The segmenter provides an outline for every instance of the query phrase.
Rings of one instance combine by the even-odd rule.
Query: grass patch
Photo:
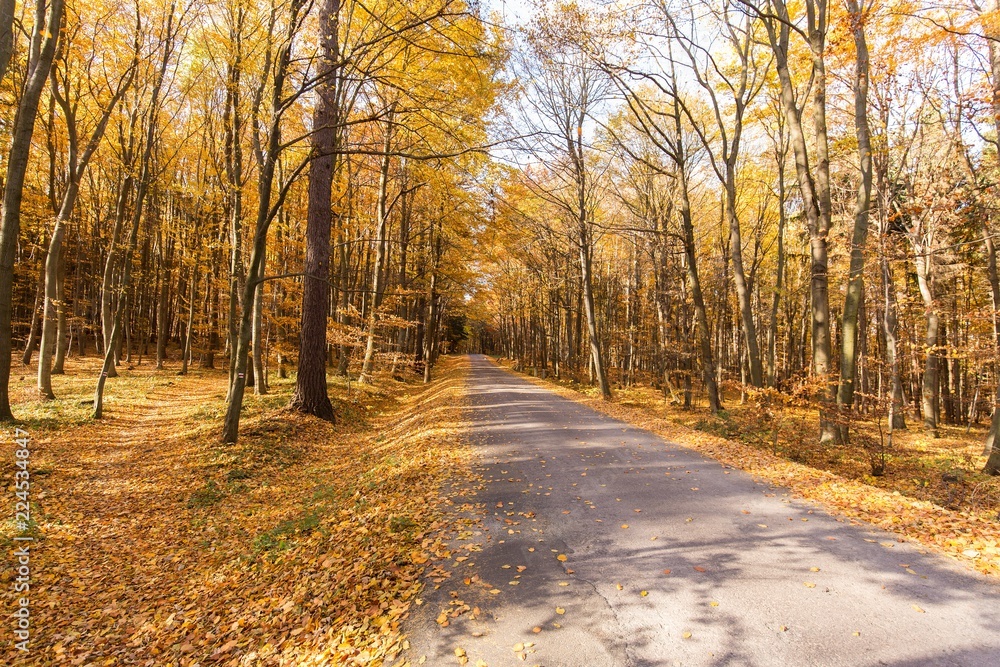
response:
[[[295,544],[294,538],[298,536],[305,536],[309,534],[320,526],[321,515],[317,512],[310,512],[298,518],[284,521],[271,530],[259,535],[253,540],[252,549],[255,554],[272,554],[293,548]]]
[[[218,486],[214,480],[209,479],[204,486],[193,492],[187,502],[187,508],[204,508],[215,504],[222,500],[225,496],[224,492]]]

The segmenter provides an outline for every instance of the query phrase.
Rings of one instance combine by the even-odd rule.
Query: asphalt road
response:
[[[429,585],[407,625],[410,664],[569,667],[651,666],[655,665],[1000,666],[1000,586],[984,577],[878,529],[837,518],[706,457],[553,394],[474,356],[470,385],[475,426],[473,435],[486,485],[469,499],[455,490],[456,503],[479,502],[487,513],[454,540],[451,557],[433,572]]]

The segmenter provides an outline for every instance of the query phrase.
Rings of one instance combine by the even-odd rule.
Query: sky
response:
[[[505,24],[513,25],[526,23],[532,12],[530,0],[483,0],[482,5],[487,11],[487,14],[495,12],[503,19]]]

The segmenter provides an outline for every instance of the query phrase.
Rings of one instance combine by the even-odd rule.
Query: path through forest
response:
[[[457,535],[447,567],[437,568],[409,629],[412,664],[527,665],[582,667],[669,665],[913,665],[995,665],[1000,651],[1000,587],[985,577],[875,528],[850,524],[719,463],[535,386],[475,355],[470,380],[475,445],[480,456],[484,485],[476,499],[488,509],[473,529]]]

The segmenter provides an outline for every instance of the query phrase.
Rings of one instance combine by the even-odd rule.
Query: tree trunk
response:
[[[169,332],[168,327],[168,319],[170,288],[170,284],[172,272],[171,267],[171,259],[172,249],[162,249],[161,243],[162,261],[162,275],[157,306],[156,351],[155,369],[163,370],[167,354],[166,349]]]
[[[65,359],[68,351],[70,334],[67,318],[67,303],[65,297],[65,283],[66,261],[65,254],[60,251],[60,260],[57,273],[56,292],[56,354],[51,373],[55,375],[61,375],[65,373],[64,368]]]
[[[29,366],[34,352],[40,345],[41,332],[46,300],[45,293],[45,280],[48,261],[48,244],[46,244],[42,259],[42,268],[38,275],[38,279],[36,283],[36,293],[32,310],[32,318],[22,357],[22,365]]]
[[[585,222],[579,230],[581,237],[579,243],[579,254],[583,291],[583,298],[587,322],[590,346],[590,356],[594,372],[602,397],[606,400],[611,399],[611,392],[607,376],[600,344],[592,283],[592,250],[588,232]]]
[[[864,252],[868,230],[873,175],[870,131],[868,123],[868,92],[869,56],[864,25],[865,18],[862,14],[857,0],[846,0],[856,49],[856,63],[854,85],[855,128],[858,145],[858,155],[861,177],[856,200],[850,258],[849,278],[842,317],[840,379],[837,401],[840,411],[849,410],[853,407],[857,364],[858,316],[864,293],[863,275],[865,260]],[[848,422],[842,420],[838,433],[840,442],[846,443],[848,439]]]
[[[889,422],[893,430],[902,430],[906,428],[905,419],[905,402],[902,385],[901,372],[898,348],[898,335],[897,308],[895,294],[895,287],[887,255],[887,251],[883,248],[881,260],[881,269],[884,300],[883,327],[886,340],[886,361],[890,370],[891,396],[889,402]]]
[[[285,104],[285,85],[297,20],[302,3],[292,2],[286,40],[279,49],[274,67],[269,114],[270,121],[266,133],[266,149],[258,150],[257,209],[247,277],[238,301],[244,306],[241,312],[233,353],[233,371],[230,382],[222,435],[223,443],[235,443],[237,439],[251,351],[254,321],[257,310],[254,297],[262,292],[268,230],[282,204],[292,180],[283,183],[273,203],[275,173],[281,153],[281,111]],[[325,334],[326,312],[324,308],[323,315],[323,346],[318,357],[323,393],[325,397]],[[331,181],[326,179],[326,204],[327,218],[325,259],[328,267],[329,241],[329,221]],[[330,28],[329,16],[321,17],[321,27]],[[333,420],[333,411],[328,399],[329,415],[316,415]],[[321,306],[329,306],[326,294]],[[310,178],[310,195],[315,182]],[[322,285],[327,285],[324,274]],[[310,208],[314,205],[310,196]]]
[[[984,472],[995,475],[1000,474],[1000,447],[995,446],[1000,435],[1000,279],[997,267],[997,252],[993,238],[996,225],[990,225],[990,220],[987,216],[984,220],[986,226],[985,235],[985,245],[987,257],[988,278],[990,283],[993,312],[994,343],[997,361],[994,370],[994,377],[997,382],[991,425],[984,444],[985,453],[990,453]],[[1000,151],[1000,33],[995,22],[986,23],[992,90],[992,109],[997,141],[996,146]],[[994,11],[1000,11],[1000,0],[995,0]]]
[[[264,395],[268,393],[268,385],[264,359],[262,332],[263,314],[264,285],[261,281],[254,290],[253,307],[252,338],[253,372],[254,378],[254,394],[259,395]],[[259,281],[264,279],[266,260],[266,247],[265,247],[255,279]]]
[[[373,375],[376,329],[378,325],[378,309],[381,303],[385,287],[384,278],[388,261],[387,233],[388,219],[387,200],[393,115],[390,110],[386,125],[380,172],[377,208],[376,243],[376,252],[373,270],[373,286],[367,326],[366,349],[359,381],[364,384],[373,384]]]
[[[153,151],[158,126],[157,118],[160,107],[162,86],[174,47],[177,32],[174,25],[176,5],[172,3],[168,12],[164,34],[163,53],[150,95],[142,157],[140,163],[127,250],[123,254],[121,279],[115,289],[118,293],[117,306],[111,327],[110,339],[107,344],[101,371],[98,377],[93,404],[93,419],[100,419],[103,415],[103,396],[107,378],[113,376],[116,353],[126,321],[125,315],[131,281],[132,256],[137,246],[138,232],[145,200],[151,179]],[[128,194],[123,192],[119,197],[127,199]]]
[[[193,326],[194,318],[194,305],[196,297],[196,288],[198,276],[198,258],[197,253],[192,264],[189,289],[187,319],[186,330],[184,338],[184,347],[182,353],[182,366],[180,374],[185,375],[187,374],[192,352],[192,340],[194,332]]]
[[[746,346],[748,367],[750,372],[750,384],[755,387],[763,387],[763,375],[756,326],[753,317],[750,288],[745,274],[742,253],[742,238],[739,220],[735,210],[736,194],[736,184],[734,175],[729,175],[726,185],[727,197],[724,205],[730,232],[730,251],[733,268],[733,275],[740,311],[741,324]]]
[[[825,109],[826,101],[826,82],[824,57],[826,30],[826,0],[807,0],[809,25],[807,31],[813,69],[813,119],[815,136],[816,166],[811,167],[807,142],[802,125],[802,114],[796,99],[796,91],[789,67],[789,37],[791,24],[785,3],[772,2],[771,6],[779,13],[775,18],[765,21],[780,83],[780,96],[795,160],[796,172],[804,206],[809,238],[811,267],[810,274],[812,352],[812,368],[817,381],[824,386],[819,390],[820,412],[820,442],[830,442],[836,439],[837,427],[829,418],[830,404],[836,400],[836,392],[829,378],[831,357],[828,268],[828,240],[831,208],[828,143]]]
[[[317,101],[313,119],[312,154],[309,171],[306,237],[305,277],[303,283],[302,312],[297,379],[291,405],[295,409],[331,421],[336,417],[328,395],[326,377],[326,333],[329,310],[329,271],[331,224],[333,213],[331,207],[332,181],[338,161],[336,150],[339,144],[341,113],[333,67],[339,63],[339,0],[322,0],[318,20],[321,31],[321,81],[317,88]]]
[[[767,343],[768,347],[768,386],[774,389],[777,385],[776,350],[776,343],[778,335],[778,316],[781,299],[781,294],[784,287],[785,258],[784,234],[787,218],[785,204],[786,195],[785,190],[785,161],[787,149],[783,133],[784,127],[782,124],[779,130],[777,156],[778,178],[778,220],[776,258],[776,273],[774,290],[772,294]]]
[[[938,377],[939,368],[938,359],[939,314],[934,302],[933,277],[933,256],[928,249],[919,244],[916,248],[917,277],[920,291],[926,311],[925,362],[921,390],[921,403],[925,429],[935,437],[938,437],[939,412],[938,397],[939,390]]]
[[[8,152],[2,204],[0,208],[0,422],[13,420],[10,404],[9,389],[12,349],[12,315],[14,264],[19,235],[22,197],[36,115],[41,94],[49,75],[62,20],[64,0],[52,0],[47,8],[43,0],[37,0],[27,63],[27,75],[14,120],[10,148]],[[4,47],[3,31],[7,26],[0,26],[0,56]],[[6,5],[0,5],[0,19],[5,20]]]

